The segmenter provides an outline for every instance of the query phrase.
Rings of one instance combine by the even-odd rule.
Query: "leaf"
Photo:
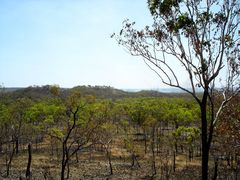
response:
[[[58,138],[63,138],[64,136],[64,135],[61,129],[57,128],[53,128],[49,129],[49,131],[50,135],[54,136]]]

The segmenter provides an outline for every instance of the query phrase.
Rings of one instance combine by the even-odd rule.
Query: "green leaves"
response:
[[[185,101],[182,99],[172,99],[167,102],[165,114],[165,119],[170,122],[171,122],[175,123],[173,124],[188,125],[197,121],[201,118],[199,116],[198,118],[198,113],[196,113],[196,104],[190,101]],[[197,109],[199,109],[198,107]]]
[[[64,109],[64,107],[60,105],[54,104],[49,104],[45,102],[38,102],[40,103],[36,103],[27,110],[26,114],[30,122],[40,122],[38,123],[45,121],[43,120],[49,121],[53,121],[53,119],[57,117]],[[46,120],[47,119],[49,120]]]
[[[161,4],[160,2],[160,14],[163,15],[167,16],[171,14],[170,13],[172,12],[172,7],[176,7],[174,8],[178,7],[180,1],[178,0],[163,0]]]
[[[2,124],[8,122],[9,118],[10,118],[10,114],[9,110],[7,106],[1,103],[0,104],[0,124]]]
[[[164,1],[156,0],[148,0],[148,7],[152,15],[158,15],[156,14],[167,16],[171,14],[172,10],[173,7],[177,8],[178,7],[180,2],[182,1],[180,0],[162,0]]]
[[[179,127],[172,133],[173,137],[179,139],[183,139],[181,140],[186,142],[184,143],[190,144],[196,139],[200,137],[200,129],[195,127],[187,127],[181,126]]]
[[[156,9],[159,7],[160,1],[158,0],[148,0],[148,7],[152,15],[153,15],[157,13]]]
[[[188,13],[183,13],[185,14],[180,15],[177,20],[177,28],[180,29],[185,28],[186,30],[186,27],[190,27],[193,23],[191,19],[189,18]]]
[[[51,128],[48,130],[50,135],[57,138],[61,138],[60,139],[64,137],[64,134],[62,130],[58,128]]]
[[[169,32],[174,33],[176,33],[180,31],[180,30],[184,30],[182,31],[184,32],[186,37],[189,36],[190,31],[192,31],[193,25],[194,24],[193,20],[189,17],[188,13],[181,13],[176,19],[168,18],[166,21],[166,26],[169,31]]]
[[[46,124],[54,124],[54,119],[53,115],[50,115],[46,118],[45,118],[43,123]]]

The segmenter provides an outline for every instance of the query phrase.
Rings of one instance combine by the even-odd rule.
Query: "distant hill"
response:
[[[156,91],[152,91],[150,90],[148,91],[144,90],[136,92],[131,92],[113,88],[114,87],[106,86],[78,86],[71,89],[77,90],[76,89],[80,91],[82,94],[87,95],[91,95],[95,96],[99,98],[107,98],[114,99],[130,97],[162,97],[167,95]]]
[[[53,96],[50,91],[50,86],[46,85],[47,86],[31,86],[24,88],[5,88],[1,91],[3,92],[7,95],[5,96],[10,96],[14,99],[26,97],[31,99],[35,99],[47,97],[51,97]]]
[[[75,86],[77,87],[69,88],[60,88],[60,94],[63,98],[64,97],[69,94],[72,90],[75,90],[80,91],[82,95],[92,95],[98,98],[102,98],[115,99],[131,97],[170,97],[189,96],[189,95],[182,93],[177,92],[169,93],[163,93],[155,90],[151,90],[129,91],[123,90],[112,88],[114,87],[106,86]],[[32,86],[25,88],[16,88],[18,87],[10,88],[5,88],[1,91],[3,91],[7,94],[15,98],[26,97],[33,99],[49,97],[53,97],[52,93],[50,91],[50,87],[52,86],[46,85],[44,86]]]

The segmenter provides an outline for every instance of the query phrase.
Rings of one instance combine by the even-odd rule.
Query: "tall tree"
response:
[[[209,154],[214,128],[219,119],[219,115],[227,104],[240,90],[240,52],[239,11],[240,4],[238,0],[176,0],[148,0],[148,6],[153,18],[153,23],[151,27],[147,26],[142,30],[136,30],[133,23],[128,20],[124,21],[123,28],[118,36],[115,37],[119,44],[124,46],[132,55],[143,57],[144,61],[152,70],[156,72],[164,84],[169,86],[178,88],[192,95],[199,105],[201,112],[202,163],[202,179],[208,179],[208,168]],[[218,107],[215,107],[214,99],[222,93],[222,101]],[[189,83],[189,87],[185,86],[181,81],[183,75],[184,73]],[[196,92],[198,88],[202,90],[202,95],[198,96]],[[210,121],[207,120],[208,114],[209,109]],[[218,78],[222,80],[218,84]],[[178,71],[175,70],[177,65]],[[177,73],[181,71],[181,75]],[[222,86],[221,90],[218,89]]]

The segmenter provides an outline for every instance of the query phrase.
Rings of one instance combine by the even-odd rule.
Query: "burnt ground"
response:
[[[70,164],[70,175],[69,179],[72,180],[120,180],[125,179],[129,180],[148,179],[193,179],[199,179],[199,172],[200,170],[199,161],[187,162],[182,155],[177,157],[177,165],[176,172],[174,173],[171,165],[169,165],[172,157],[162,157],[158,156],[156,162],[157,174],[152,178],[151,157],[147,155],[139,158],[140,167],[131,167],[131,159],[129,154],[113,150],[112,162],[113,170],[113,175],[110,175],[109,164],[104,152],[93,152],[91,153],[87,152],[79,153],[78,158],[78,163],[75,157],[72,160]],[[61,157],[51,156],[47,153],[33,153],[33,157],[31,169],[32,175],[32,179],[37,180],[49,179],[56,180],[60,179]],[[5,160],[4,156],[0,157],[0,170],[1,174],[0,179],[6,180],[8,179],[15,180],[19,180],[20,175],[24,178],[27,164],[27,156],[26,152],[15,156],[12,162],[12,166],[10,172],[10,176],[6,178],[6,169]]]

